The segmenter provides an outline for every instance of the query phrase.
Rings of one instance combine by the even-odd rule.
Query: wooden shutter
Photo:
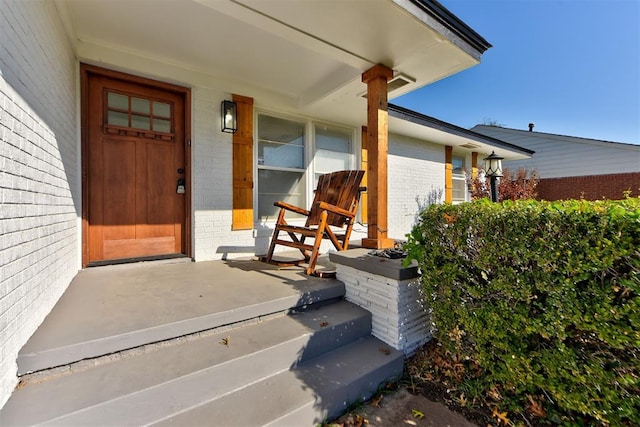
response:
[[[445,146],[445,203],[452,203],[453,199],[453,176],[452,172],[453,170],[452,159],[453,155],[452,151],[453,147],[451,146]]]
[[[248,97],[233,95],[233,101],[237,103],[237,114],[238,128],[236,132],[233,136],[233,201],[232,230],[240,230],[253,229],[254,223],[253,216],[253,99]]]

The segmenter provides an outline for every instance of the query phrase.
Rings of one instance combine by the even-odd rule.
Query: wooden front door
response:
[[[83,218],[84,222],[83,265],[104,261],[186,253],[186,235],[185,230],[187,211],[188,173],[186,139],[186,102],[188,90],[83,65],[83,174],[84,196]]]

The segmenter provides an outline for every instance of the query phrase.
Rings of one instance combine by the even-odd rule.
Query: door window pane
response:
[[[158,117],[169,118],[171,117],[171,113],[170,104],[166,103],[158,102],[154,102],[153,105],[153,113],[154,117]]]
[[[118,93],[107,92],[107,109],[106,120],[107,124],[120,127],[128,127],[143,130],[151,130],[155,132],[171,133],[172,119],[172,104],[165,102],[155,101],[137,96],[130,96]]]
[[[159,132],[163,132],[167,133],[171,132],[171,122],[168,120],[154,118],[153,123],[153,130]]]
[[[118,109],[126,111],[129,109],[128,102],[128,96],[115,93],[109,92],[107,97],[108,99],[107,103],[109,109]]]
[[[131,100],[131,109],[133,112],[145,114],[147,115],[150,114],[150,101],[146,99],[144,99],[133,97]]]
[[[150,130],[150,118],[146,116],[135,115],[131,115],[131,127],[133,128],[146,130]]]
[[[129,114],[115,111],[108,111],[107,122],[110,125],[125,127],[129,127],[129,120],[128,115]]]

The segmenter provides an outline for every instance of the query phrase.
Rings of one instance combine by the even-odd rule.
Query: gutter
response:
[[[493,46],[475,31],[456,16],[435,0],[407,0],[428,15],[447,29],[468,43],[482,54],[487,50]]]
[[[388,112],[390,116],[437,130],[473,140],[480,143],[487,144],[512,151],[515,151],[525,155],[532,156],[535,151],[491,137],[466,129],[457,126],[414,111],[394,104],[388,104]]]

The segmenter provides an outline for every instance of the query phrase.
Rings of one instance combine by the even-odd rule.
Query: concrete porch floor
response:
[[[189,334],[288,310],[295,307],[312,303],[322,294],[322,299],[338,298],[344,294],[344,287],[339,281],[306,276],[300,267],[280,267],[260,262],[254,259],[244,259],[195,263],[185,259],[149,262],[103,267],[94,267],[80,271],[49,315],[21,351],[18,360],[18,375],[63,365]],[[328,260],[324,256],[322,262],[327,266]]]

